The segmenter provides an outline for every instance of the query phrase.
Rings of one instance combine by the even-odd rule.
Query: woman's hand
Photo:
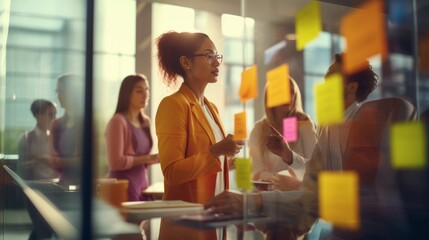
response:
[[[213,155],[217,157],[223,155],[227,155],[225,156],[231,157],[235,155],[240,152],[241,149],[243,148],[244,142],[243,140],[239,140],[235,141],[234,142],[233,137],[230,133],[224,139],[215,144],[211,146],[210,151]]]
[[[292,156],[292,152],[290,148],[288,143],[284,140],[282,136],[277,134],[272,134],[267,137],[267,148],[273,153],[281,157],[286,163],[290,165],[293,161]]]
[[[133,167],[134,166],[135,166],[143,164],[151,165],[152,164],[158,163],[160,162],[158,156],[158,154],[147,154],[149,155],[138,156],[134,157]]]
[[[235,159],[236,161],[235,157],[227,157],[227,161],[229,170],[234,170],[235,168]]]
[[[158,154],[148,154],[150,155],[146,155],[146,158],[145,163],[148,164],[152,164],[159,163],[159,161]]]
[[[292,168],[287,169],[291,175],[292,176],[289,176],[281,174],[276,174],[272,176],[271,181],[273,189],[284,191],[298,190],[301,186],[302,183],[298,179],[295,173]]]

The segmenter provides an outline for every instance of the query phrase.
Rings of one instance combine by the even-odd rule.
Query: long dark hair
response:
[[[116,109],[115,114],[121,113],[125,113],[128,109],[130,104],[130,98],[133,90],[135,86],[138,82],[143,81],[149,86],[149,83],[146,76],[140,73],[136,73],[138,74],[126,76],[122,81],[119,92],[118,100]],[[148,134],[150,143],[150,148],[152,147],[153,143],[151,134],[150,129],[149,117],[145,115],[141,110],[138,116],[138,119],[143,130]]]

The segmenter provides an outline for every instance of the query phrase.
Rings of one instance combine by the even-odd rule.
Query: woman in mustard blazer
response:
[[[155,121],[158,140],[159,157],[164,177],[164,200],[182,200],[197,203],[206,203],[217,194],[227,189],[229,185],[228,176],[228,157],[232,157],[239,152],[243,145],[244,141],[233,141],[231,134],[225,137],[225,133],[216,106],[204,97],[204,90],[208,84],[217,82],[222,55],[218,54],[214,44],[205,33],[171,32],[166,32],[158,38],[158,54],[159,64],[165,80],[168,85],[175,83],[178,76],[182,77],[184,81],[179,90],[173,94],[164,98],[158,108]]]

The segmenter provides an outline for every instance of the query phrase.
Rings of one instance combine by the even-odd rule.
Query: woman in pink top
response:
[[[128,201],[132,201],[149,200],[142,195],[142,191],[149,186],[147,171],[148,165],[159,162],[157,154],[149,154],[153,144],[150,129],[150,122],[148,117],[144,113],[144,108],[147,106],[149,94],[149,84],[146,76],[139,74],[127,76],[123,81],[120,88],[117,107],[114,115],[107,125],[105,136],[107,147],[108,163],[109,167],[108,178],[126,179],[129,181],[128,192]]]

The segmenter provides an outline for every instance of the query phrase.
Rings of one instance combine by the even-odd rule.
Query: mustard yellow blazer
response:
[[[221,161],[210,153],[209,148],[215,143],[215,137],[210,125],[197,99],[189,87],[183,83],[179,90],[175,93],[164,98],[159,105],[156,115],[155,121],[160,163],[164,177],[164,200],[181,200],[203,204],[215,196],[216,174],[221,171]],[[204,101],[225,136],[224,129],[219,117],[218,111],[215,105],[204,98]],[[228,164],[225,160],[224,169],[225,190],[229,188],[228,169]]]

